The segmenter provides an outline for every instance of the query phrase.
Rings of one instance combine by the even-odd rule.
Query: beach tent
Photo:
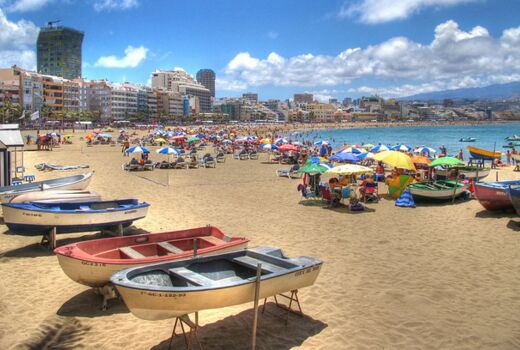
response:
[[[415,208],[416,206],[411,193],[407,188],[395,202],[395,205],[401,207],[406,207]]]

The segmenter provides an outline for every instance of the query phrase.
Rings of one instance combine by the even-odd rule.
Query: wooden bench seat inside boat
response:
[[[256,270],[258,262],[262,264],[261,268],[263,272],[273,273],[285,270],[285,268],[267,262],[262,260],[256,259],[252,257],[248,256],[241,256],[233,259],[233,262],[235,262],[246,267]]]
[[[162,248],[174,254],[177,254],[185,252],[181,249],[168,242],[164,241],[166,242],[158,242],[157,244]]]
[[[184,267],[178,267],[167,270],[171,273],[189,282],[198,286],[210,286],[215,284],[215,281],[195,272],[189,270]]]
[[[221,245],[223,242],[224,241],[213,236],[205,236],[200,238],[214,245]]]
[[[118,249],[124,254],[130,258],[135,259],[147,258],[145,256],[137,251],[130,247],[122,247]]]

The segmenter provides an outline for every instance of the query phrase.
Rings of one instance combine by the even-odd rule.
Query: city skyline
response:
[[[60,19],[61,24],[85,32],[83,48],[83,76],[89,79],[106,79],[117,82],[127,81],[149,85],[152,71],[183,68],[194,77],[199,69],[208,68],[214,70],[217,76],[216,97],[240,96],[245,92],[258,93],[261,99],[277,98],[282,99],[291,98],[294,93],[310,92],[319,100],[376,94],[391,97],[452,88],[469,87],[520,80],[520,24],[515,15],[520,9],[520,2],[473,0],[442,0],[431,6],[432,1],[414,0],[397,2],[384,0],[334,1],[322,5],[308,1],[248,4],[232,1],[215,4],[196,1],[189,4],[173,4],[167,1],[97,0],[83,2],[68,0],[0,0],[0,58],[0,67],[7,67],[16,64],[27,69],[36,69],[35,47],[38,28],[50,21]]]

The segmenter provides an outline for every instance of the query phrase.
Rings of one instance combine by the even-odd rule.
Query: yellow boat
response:
[[[472,146],[467,146],[467,148],[472,158],[488,160],[499,159],[501,158],[501,152],[495,152],[477,148]]]

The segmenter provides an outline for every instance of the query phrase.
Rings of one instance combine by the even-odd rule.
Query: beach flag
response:
[[[30,118],[32,121],[40,118],[40,116],[39,111],[37,111],[33,113],[30,116]]]
[[[395,205],[401,207],[408,207],[415,208],[416,206],[413,200],[413,198],[410,191],[407,188],[396,201],[395,204]]]
[[[20,120],[25,118],[25,112],[27,111],[23,110],[20,118],[17,118]]]

